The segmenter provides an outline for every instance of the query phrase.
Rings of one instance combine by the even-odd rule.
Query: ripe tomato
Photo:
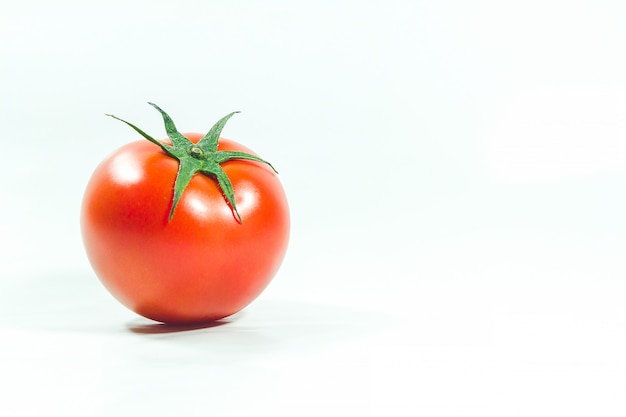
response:
[[[232,159],[220,165],[232,184],[234,199],[231,206],[215,177],[199,173],[192,175],[178,202],[173,202],[174,184],[179,180],[181,163],[154,144],[147,141],[136,141],[123,146],[103,161],[94,172],[85,191],[81,213],[81,229],[87,255],[96,274],[107,289],[123,304],[142,316],[165,323],[184,323],[212,321],[234,314],[246,306],[262,292],[278,270],[286,251],[290,227],[287,199],[276,174],[268,164],[254,160]],[[234,151],[254,155],[251,150],[231,140],[219,138],[217,151]],[[204,135],[192,133],[183,135],[197,145]]]

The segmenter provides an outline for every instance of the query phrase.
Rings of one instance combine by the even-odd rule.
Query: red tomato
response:
[[[142,316],[165,323],[190,323],[216,320],[233,314],[244,308],[262,292],[278,270],[286,251],[290,227],[288,206],[285,194],[277,176],[268,165],[252,160],[231,160],[220,164],[232,183],[237,210],[242,219],[240,223],[214,177],[199,173],[195,174],[181,196],[173,216],[169,220],[174,184],[180,163],[153,143],[143,140],[130,143],[117,150],[98,166],[88,184],[84,196],[81,215],[81,226],[85,248],[93,269],[106,288],[123,304]],[[221,138],[217,149],[254,153],[236,142]],[[202,134],[184,134],[195,144],[202,138]]]

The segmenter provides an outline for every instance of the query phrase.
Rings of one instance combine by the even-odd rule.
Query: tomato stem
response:
[[[194,147],[190,148],[190,155],[194,157],[195,158],[200,159],[203,157],[204,153],[201,148],[200,148],[197,146],[192,146]]]
[[[179,169],[175,180],[171,207],[168,219],[172,220],[177,206],[184,191],[196,173],[200,173],[210,176],[216,180],[228,204],[234,212],[237,221],[241,224],[242,220],[235,203],[235,197],[232,183],[220,165],[225,162],[236,159],[254,161],[264,163],[277,173],[273,166],[268,162],[252,154],[236,151],[217,151],[220,135],[227,121],[239,111],[230,113],[216,122],[205,136],[196,145],[179,132],[169,115],[154,103],[148,103],[156,109],[162,116],[167,135],[171,142],[171,146],[155,139],[134,125],[111,114],[105,114],[128,125],[143,137],[161,148],[165,153],[179,161]]]

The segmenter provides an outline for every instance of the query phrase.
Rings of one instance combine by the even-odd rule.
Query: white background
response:
[[[0,226],[0,414],[10,416],[56,415],[77,416],[252,416],[622,416],[626,414],[626,60],[626,2],[598,0],[460,1],[159,1],[53,2],[0,0],[0,139],[2,144]],[[153,101],[170,113],[181,130],[205,132],[220,116],[242,109],[225,128],[224,135],[246,144],[276,166],[289,198],[293,225],[289,250],[281,270],[264,293],[243,312],[215,327],[173,329],[142,319],[118,304],[98,282],[83,253],[78,221],[82,192],[91,173],[102,157],[138,136],[105,112],[130,120],[158,138],[164,135],[161,118],[146,102]]]

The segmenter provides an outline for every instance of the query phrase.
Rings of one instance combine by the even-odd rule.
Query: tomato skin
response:
[[[233,160],[223,163],[222,167],[232,182],[237,207],[242,219],[239,223],[214,178],[201,174],[195,175],[181,197],[172,219],[168,220],[179,162],[148,141],[136,141],[121,147],[101,163],[94,172],[85,191],[81,213],[81,230],[86,251],[92,267],[103,284],[121,303],[142,316],[165,323],[186,323],[212,321],[234,314],[244,308],[262,292],[277,272],[287,249],[290,225],[287,200],[277,175],[265,164],[246,160]],[[236,150],[254,154],[251,150],[233,141],[220,138],[218,150]],[[203,135],[185,134],[195,144]]]

